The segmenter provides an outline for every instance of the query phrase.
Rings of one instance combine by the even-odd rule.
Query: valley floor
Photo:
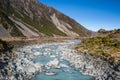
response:
[[[17,47],[13,52],[13,53],[17,54],[12,56],[16,56],[16,59],[7,59],[11,62],[7,63],[7,64],[5,68],[6,72],[5,73],[3,69],[0,70],[2,72],[0,78],[5,79],[14,80],[14,79],[16,80],[16,77],[22,80],[25,79],[29,79],[32,77],[33,77],[40,72],[44,72],[44,71],[43,67],[45,66],[49,69],[54,68],[68,67],[68,65],[59,65],[60,61],[65,60],[69,61],[70,63],[70,65],[69,66],[77,68],[82,74],[86,75],[90,75],[94,77],[95,77],[96,80],[119,80],[120,78],[119,63],[118,66],[114,66],[114,67],[102,59],[94,57],[89,54],[89,52],[78,52],[75,50],[69,47],[68,44],[70,45],[74,45],[74,42],[70,41],[75,38],[63,37],[55,37],[57,38],[49,37],[46,37],[42,38],[7,38],[3,38],[1,39],[11,43],[21,47]],[[41,64],[32,62],[31,60],[37,57],[42,56],[47,56],[45,55],[52,57],[50,58],[55,58],[55,60],[47,62],[47,64],[45,65]],[[51,50],[51,48],[47,48],[45,49],[45,53],[41,54],[43,52],[39,52],[39,50],[43,49],[44,52],[44,46],[49,46],[51,45],[55,46],[54,45],[58,46],[58,50]],[[57,57],[54,55],[58,54],[56,55],[60,54],[62,56],[59,61]],[[50,53],[55,51],[57,51],[56,54],[52,55],[54,54]],[[15,77],[12,75],[16,75]],[[87,79],[90,80],[92,79]],[[73,55],[74,53],[74,57]],[[45,70],[46,72],[46,69]]]

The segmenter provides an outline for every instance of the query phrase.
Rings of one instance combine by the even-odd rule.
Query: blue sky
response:
[[[42,3],[54,8],[63,13],[72,18],[85,27],[90,30],[96,31],[102,28],[107,30],[116,29],[120,28],[120,0],[39,0],[41,3],[42,1]]]

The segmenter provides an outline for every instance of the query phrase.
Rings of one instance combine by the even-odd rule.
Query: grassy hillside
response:
[[[8,17],[8,14],[2,10],[0,8],[0,18],[1,18],[0,22],[6,30],[8,30],[11,35],[14,36],[22,36],[23,38],[23,34],[16,28],[15,23],[11,21]],[[10,30],[11,30],[11,31],[10,32]]]
[[[120,63],[120,41],[113,38],[109,36],[105,36],[107,37],[97,37],[84,40],[79,44],[76,48],[78,51],[83,52],[89,53],[96,58],[100,58],[109,62],[110,64],[115,65],[119,63]]]

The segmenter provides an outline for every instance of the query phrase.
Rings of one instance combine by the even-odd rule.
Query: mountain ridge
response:
[[[42,36],[82,36],[80,37],[86,36],[90,36],[92,32],[93,31],[88,30],[71,18],[67,16],[66,16],[60,12],[51,7],[45,5],[41,3],[36,0],[1,0],[0,3],[0,22],[1,26],[3,26],[7,31],[8,35],[15,36],[35,37]]]

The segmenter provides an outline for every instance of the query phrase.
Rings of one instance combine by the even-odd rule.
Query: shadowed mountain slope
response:
[[[40,3],[36,0],[0,0],[0,27],[1,25],[3,30],[3,27],[5,32],[1,33],[0,34],[1,35],[7,34],[4,36],[9,37],[7,36],[24,37],[22,36],[29,37],[48,36],[79,36],[83,37],[92,35],[90,30],[88,30],[81,25],[76,22],[76,21],[56,10],[41,3]]]

